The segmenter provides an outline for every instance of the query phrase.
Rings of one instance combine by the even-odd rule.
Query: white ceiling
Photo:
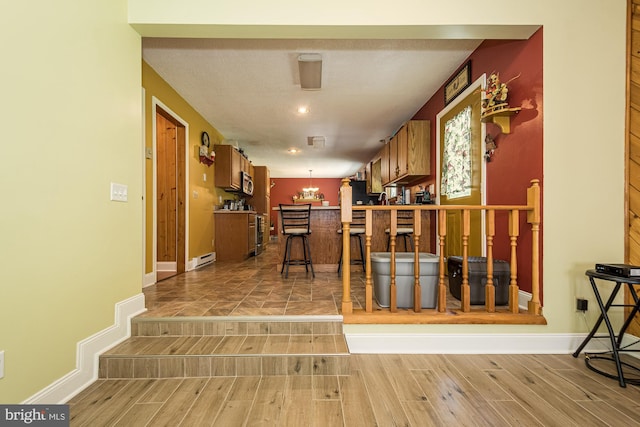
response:
[[[394,134],[405,121],[410,119],[478,46],[481,40],[294,40],[143,38],[143,59],[214,127],[226,138],[225,143],[235,144],[244,150],[253,164],[269,166],[273,178],[308,177],[311,169],[313,177],[344,177],[352,175],[379,151],[383,140]],[[322,90],[306,91],[300,89],[297,60],[300,53],[320,53],[323,59]],[[314,148],[306,144],[308,136],[325,136],[325,148]],[[307,106],[311,112],[305,115],[297,113],[298,106]],[[301,149],[299,154],[288,154],[290,148]]]

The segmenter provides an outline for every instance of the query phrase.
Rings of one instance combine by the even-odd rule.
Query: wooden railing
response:
[[[515,205],[478,206],[470,205],[418,205],[352,206],[351,188],[348,180],[343,180],[340,193],[343,246],[343,281],[342,312],[345,323],[469,323],[546,324],[541,308],[539,274],[540,205],[540,189],[538,180],[532,180],[527,192],[527,205]],[[390,301],[389,308],[374,307],[371,250],[375,211],[390,211]],[[414,306],[410,309],[400,310],[397,305],[396,268],[396,239],[398,228],[398,212],[402,210],[413,211],[414,266],[413,295]],[[420,247],[422,224],[422,211],[435,211],[437,218],[436,243],[439,254],[437,305],[435,309],[425,309],[421,308],[420,257]],[[485,306],[471,306],[468,257],[469,251],[469,240],[471,233],[471,211],[480,211],[485,214],[486,256]],[[461,211],[462,282],[460,292],[460,301],[447,307],[448,293],[445,270],[445,242],[447,231],[447,211]],[[497,310],[495,302],[494,269],[494,241],[496,230],[496,212],[506,211],[508,216],[508,233],[510,248],[510,282],[508,288],[508,307]],[[350,228],[353,210],[365,210],[365,290],[364,307],[355,309],[351,297],[351,247]],[[517,252],[521,213],[526,215],[526,222],[530,225],[531,239],[531,297],[525,310],[519,309],[519,296]]]

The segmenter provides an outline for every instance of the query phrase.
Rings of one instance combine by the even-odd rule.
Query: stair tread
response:
[[[105,352],[101,357],[124,357],[166,356],[237,355],[305,355],[340,354],[348,354],[346,342],[343,335],[232,335],[224,336],[135,336]]]
[[[342,320],[315,320],[307,318],[296,320],[266,320],[262,318],[252,318],[238,319],[226,317],[228,318],[169,318],[159,319],[141,318],[132,320],[132,336],[171,336],[194,335],[307,335],[342,334]]]
[[[262,375],[348,375],[350,371],[350,356],[340,320],[299,318],[267,319],[251,318],[239,319],[229,318],[172,318],[152,319],[148,318],[132,319],[131,337],[102,354],[99,359],[99,378],[155,378]]]

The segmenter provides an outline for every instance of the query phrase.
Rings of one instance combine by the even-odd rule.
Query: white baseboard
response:
[[[518,300],[518,305],[520,309],[524,310],[528,310],[528,303],[531,299],[532,298],[532,294],[528,292],[520,290],[519,289]]]
[[[396,333],[382,334],[351,334],[345,333],[345,335],[350,353],[377,354],[569,354],[574,352],[588,334],[481,334],[400,334]],[[592,340],[585,350],[590,351],[602,351],[607,348],[605,340]]]
[[[152,273],[145,274],[143,277],[143,281],[142,288],[147,287],[152,285],[156,283],[157,281],[157,276],[156,272],[152,272]]]
[[[157,262],[156,265],[156,270],[159,271],[177,271],[177,262],[173,261],[170,261],[166,262]]]
[[[93,382],[98,378],[98,356],[130,336],[130,319],[136,315],[145,311],[145,303],[144,294],[140,293],[126,300],[117,303],[115,307],[115,324],[79,342],[77,346],[76,369],[56,381],[23,402],[23,404],[62,404],[66,402]]]

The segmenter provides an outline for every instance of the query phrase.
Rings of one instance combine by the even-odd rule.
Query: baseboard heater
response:
[[[196,264],[194,268],[198,268],[209,264],[214,262],[216,258],[215,253],[211,252],[213,253],[208,253],[200,256],[196,258]]]

